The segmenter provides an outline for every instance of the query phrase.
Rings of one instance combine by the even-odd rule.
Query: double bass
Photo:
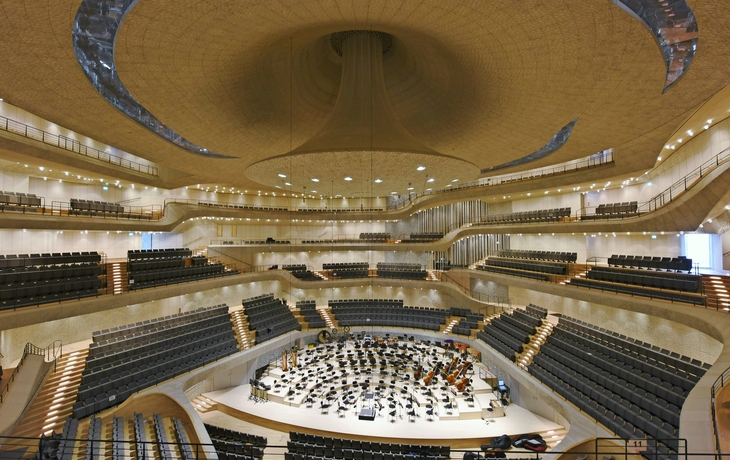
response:
[[[288,370],[288,362],[287,351],[286,349],[282,351],[282,370],[283,372],[287,372]]]
[[[422,371],[422,365],[419,364],[418,368],[415,370],[414,375],[414,380],[416,380],[420,379]]]

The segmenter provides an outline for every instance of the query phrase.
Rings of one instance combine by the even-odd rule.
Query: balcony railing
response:
[[[47,132],[23,123],[0,116],[0,129],[15,134],[61,148],[90,158],[108,163],[117,166],[153,176],[159,176],[158,168],[155,166],[143,164],[120,157],[83,144],[78,141],[62,135]]]

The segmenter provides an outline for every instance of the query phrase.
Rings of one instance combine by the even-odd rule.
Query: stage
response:
[[[448,444],[454,447],[476,447],[497,436],[539,433],[553,445],[566,433],[563,427],[515,405],[502,406],[489,385],[487,376],[493,377],[485,366],[466,353],[433,345],[427,342],[401,341],[386,345],[364,344],[358,341],[348,341],[344,343],[323,345],[296,352],[295,360],[290,355],[270,364],[267,373],[256,382],[259,387],[253,398],[250,384],[203,394],[217,404],[219,410],[237,418],[281,431],[296,431],[321,435],[387,442],[403,442],[429,444]]]
[[[249,384],[203,394],[208,398],[216,402],[220,411],[237,418],[259,424],[263,426],[281,431],[294,431],[338,437],[386,442],[400,442],[407,439],[409,443],[432,444],[450,444],[453,448],[478,446],[486,442],[486,439],[506,434],[511,436],[526,433],[540,433],[550,444],[554,434],[560,434],[561,439],[565,432],[563,427],[515,405],[504,407],[505,416],[494,418],[488,424],[484,419],[458,420],[442,420],[426,421],[423,415],[411,422],[405,417],[392,422],[385,414],[386,410],[379,411],[374,421],[358,420],[359,410],[350,409],[341,417],[334,411],[323,415],[319,408],[302,406],[296,407],[273,402],[257,402],[249,398],[251,389]]]

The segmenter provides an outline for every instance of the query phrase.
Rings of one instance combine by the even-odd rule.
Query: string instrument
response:
[[[424,384],[426,385],[430,385],[434,375],[438,373],[440,369],[443,365],[443,363],[439,362],[427,375],[424,379]]]
[[[282,353],[282,371],[287,372],[288,370],[288,365],[287,350],[283,350]]]
[[[419,364],[418,368],[415,370],[414,375],[414,380],[418,380],[421,376],[422,370],[422,365]]]
[[[456,388],[458,392],[463,392],[465,389],[470,380],[470,378],[469,377],[465,377],[456,384]]]
[[[442,378],[446,378],[449,374],[450,373],[452,368],[455,366],[459,359],[458,354],[456,357],[455,355],[448,367],[443,370],[444,371],[440,373]]]
[[[291,364],[292,368],[298,367],[297,366],[297,348],[295,345],[292,349],[291,354]]]
[[[453,372],[446,377],[446,381],[451,385],[453,385],[457,378],[459,374],[459,369],[455,369]]]
[[[460,370],[459,374],[457,375],[457,379],[458,378],[465,374],[471,368],[473,364],[471,361],[466,361],[463,366]]]

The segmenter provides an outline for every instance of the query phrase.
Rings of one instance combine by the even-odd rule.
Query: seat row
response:
[[[692,271],[692,260],[683,256],[673,257],[642,256],[628,255],[612,255],[608,260],[608,265],[620,267],[653,269],[658,270],[668,270],[688,272]]]
[[[565,218],[569,218],[571,214],[571,207],[566,208],[559,208],[509,213],[507,214],[489,215],[478,224],[485,224],[521,222],[535,222],[556,221]]]
[[[289,431],[290,442],[307,445],[338,448],[385,453],[427,453],[448,458],[451,452],[449,446],[422,445],[386,443],[355,440],[308,434],[291,431]]]
[[[0,268],[15,268],[19,267],[44,266],[89,263],[101,263],[101,256],[95,251],[90,252],[56,253],[6,255],[0,255]]]
[[[35,194],[7,191],[2,191],[0,194],[0,204],[3,204],[24,206],[40,207],[42,204],[42,198],[35,195]]]
[[[371,241],[384,242],[391,239],[391,234],[386,232],[372,233],[365,232],[359,234],[359,239],[362,240]]]
[[[638,201],[633,201],[631,202],[609,203],[601,204],[596,208],[595,213],[599,215],[614,214],[618,214],[637,213],[638,207]]]
[[[643,286],[647,286],[665,289],[673,289],[677,291],[697,292],[701,292],[702,284],[702,276],[698,275],[690,275],[682,273],[666,272],[639,270],[627,268],[609,267],[593,266],[590,270],[589,274],[593,272],[597,279],[602,279],[605,281],[611,281],[619,283],[632,284]]]
[[[212,264],[203,266],[192,266],[180,268],[168,269],[152,270],[140,272],[130,273],[129,288],[133,290],[179,283],[238,274],[238,270],[233,270],[225,271],[225,266],[221,264]]]
[[[414,269],[385,269],[379,268],[377,271],[377,277],[380,278],[403,279],[414,280],[421,280],[425,279],[427,275],[427,271],[422,269],[412,270]]]
[[[166,327],[189,323],[221,315],[228,315],[229,308],[225,303],[213,306],[200,308],[163,317],[138,322],[93,332],[92,337],[93,342],[90,346],[90,354],[96,354],[95,348],[99,347],[107,343],[125,340],[138,333],[142,333],[155,330],[161,327]]]
[[[571,252],[538,251],[534,250],[518,250],[512,249],[510,250],[501,250],[497,252],[498,257],[503,257],[517,259],[524,259],[539,260],[575,263],[577,259],[577,253]]]
[[[420,270],[423,268],[420,264],[404,263],[394,263],[380,262],[376,264],[376,268],[379,270]]]
[[[0,285],[8,285],[16,283],[20,283],[69,278],[89,276],[97,276],[101,274],[101,267],[95,263],[83,263],[76,265],[42,266],[40,267],[33,266],[29,267],[9,268],[0,269]]]
[[[369,262],[344,262],[342,263],[323,263],[322,266],[323,270],[351,269],[369,269]]]
[[[290,209],[286,207],[279,207],[265,206],[242,204],[219,203],[217,202],[198,202],[198,205],[202,206],[211,207],[221,207],[237,209],[261,210],[272,211],[287,211]]]
[[[331,308],[340,307],[396,307],[403,306],[403,299],[343,299],[341,300],[329,300],[328,304]]]
[[[514,276],[531,279],[543,281],[549,281],[550,279],[549,275],[541,273],[530,272],[516,269],[499,267],[486,265],[477,265],[477,270],[493,273]]]
[[[673,276],[662,276],[664,272],[644,272],[636,273],[622,269],[607,269],[604,267],[595,267],[586,273],[586,278],[596,280],[647,287],[697,293],[700,289],[701,285],[701,280],[700,276],[685,275],[681,277]]]
[[[143,271],[154,270],[177,268],[181,268],[185,266],[185,259],[177,257],[162,259],[147,259],[131,261],[127,263],[127,271],[131,273]]]
[[[97,393],[95,397],[90,396],[85,399],[77,401],[73,407],[74,417],[81,418],[106,409],[124,401],[132,394],[227,356],[238,351],[235,335],[217,342],[200,345],[204,338],[200,342],[188,343],[174,359],[169,357],[154,362],[149,365],[142,365],[134,373],[126,371],[110,383],[102,380],[102,392]]]
[[[264,454],[264,448],[262,447],[217,439],[213,437],[212,441],[216,452],[223,452],[227,454],[233,454],[246,456],[254,458],[262,458]]]
[[[599,290],[636,296],[647,297],[651,299],[657,299],[690,304],[693,305],[706,305],[707,300],[705,296],[700,294],[686,293],[675,291],[661,290],[645,287],[619,284],[595,280],[578,278],[568,280],[567,284],[575,286],[586,287],[590,289],[599,289]]]
[[[107,377],[113,378],[117,374],[127,370],[133,370],[135,365],[140,364],[140,360],[147,358],[156,353],[173,351],[180,346],[180,340],[192,339],[215,334],[219,332],[225,332],[230,323],[209,319],[197,327],[192,325],[165,330],[163,334],[157,334],[152,338],[119,348],[112,353],[108,351],[102,356],[98,355],[88,355],[86,361],[86,367],[82,372],[82,380],[90,385]]]
[[[539,318],[546,318],[548,314],[548,310],[543,307],[538,306],[533,304],[528,304],[525,309],[525,313],[532,315]]]
[[[262,447],[266,447],[268,443],[267,438],[263,436],[246,433],[241,432],[208,424],[204,424],[209,436],[213,439],[217,439],[230,442],[234,442]]]
[[[332,276],[337,278],[346,279],[369,278],[369,270],[366,268],[339,268],[332,270]]]
[[[116,203],[97,201],[70,198],[70,209],[76,211],[90,211],[99,212],[120,213],[124,213],[124,206],[120,205]]]
[[[558,323],[568,329],[591,336],[594,340],[617,346],[624,349],[627,353],[643,357],[651,361],[665,365],[695,376],[698,381],[712,365],[704,363],[699,360],[674,352],[626,336],[567,316],[561,316]]]
[[[566,275],[568,271],[567,264],[563,263],[543,262],[535,262],[527,260],[502,258],[498,257],[490,257],[485,260],[484,265],[521,270],[522,270],[555,275]]]
[[[176,257],[179,258],[188,257],[192,256],[192,251],[188,248],[170,248],[166,249],[153,249],[131,250],[128,251],[127,257],[129,261],[147,259],[164,259]]]
[[[67,300],[98,296],[102,281],[97,276],[88,276],[53,280],[47,280],[29,283],[18,283],[0,287],[0,309],[4,310],[63,301]]]

